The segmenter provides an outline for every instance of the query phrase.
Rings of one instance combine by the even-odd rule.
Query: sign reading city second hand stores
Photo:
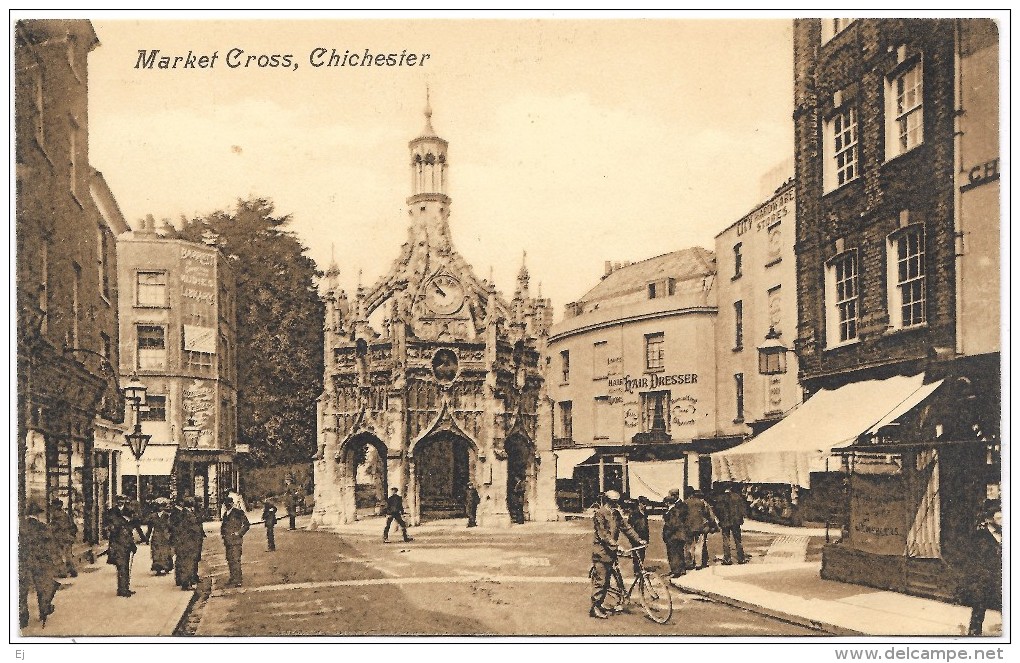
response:
[[[632,393],[636,390],[643,389],[656,389],[663,387],[697,384],[699,374],[663,374],[654,373],[632,378],[630,375],[609,377],[608,386],[611,391],[617,391],[622,390],[628,393]]]

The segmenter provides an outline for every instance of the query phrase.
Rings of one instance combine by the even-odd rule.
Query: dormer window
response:
[[[676,291],[676,278],[668,278],[648,284],[648,299],[655,299],[674,295]]]

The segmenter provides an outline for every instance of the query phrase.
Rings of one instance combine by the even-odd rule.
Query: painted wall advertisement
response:
[[[851,477],[852,484],[850,492],[850,543],[854,549],[881,555],[905,555],[908,529],[907,502],[903,497],[905,493],[903,473],[874,473],[864,474],[855,472]]]

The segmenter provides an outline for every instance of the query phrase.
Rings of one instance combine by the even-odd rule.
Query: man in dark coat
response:
[[[1001,608],[1002,598],[1002,517],[1001,506],[995,505],[986,508],[973,535],[967,578],[968,583],[966,590],[972,608],[968,632],[969,636],[982,636],[984,618],[988,608]]]
[[[28,595],[30,585],[34,586],[37,597],[40,621],[45,625],[46,619],[54,610],[53,599],[59,585],[54,579],[55,571],[54,542],[50,526],[39,518],[44,511],[41,504],[33,501],[26,505],[25,516],[21,519],[19,535],[19,615],[21,628],[26,628],[29,623]]]
[[[524,476],[518,476],[511,484],[510,508],[512,521],[517,524],[523,524],[525,521],[525,506],[526,482]]]
[[[627,515],[627,522],[643,541],[649,541],[649,522],[647,512],[647,507],[648,499],[644,496],[639,496],[637,500],[630,502]],[[641,566],[645,559],[647,548],[643,548],[635,551],[632,559],[634,572],[635,575],[639,575]]]
[[[742,545],[741,527],[747,512],[747,507],[741,494],[733,491],[731,486],[727,485],[716,501],[715,510],[723,541],[723,565],[732,565],[730,541],[731,536],[736,548],[738,564],[743,564],[747,562]]]
[[[669,505],[666,512],[663,516],[663,530],[662,534],[667,553],[667,558],[670,568],[670,575],[675,578],[685,575],[687,570],[686,557],[690,538],[687,526],[688,509],[686,503],[680,499],[679,489],[672,489],[668,494],[665,501]]]
[[[73,547],[77,534],[78,529],[70,510],[64,510],[62,501],[54,498],[51,502],[51,511],[52,515],[50,526],[54,542],[56,553],[54,557],[57,565],[57,576],[62,578],[67,577],[77,577],[78,573],[75,567],[73,557]]]
[[[465,506],[468,518],[467,527],[475,527],[477,518],[477,509],[480,502],[480,497],[473,483],[469,482],[467,486],[465,497]]]
[[[688,560],[695,569],[708,567],[708,549],[707,544],[708,534],[718,529],[716,517],[710,505],[705,501],[703,493],[688,486],[686,492],[687,496],[685,502],[688,508],[687,525],[690,536],[689,548],[690,554]],[[700,543],[700,565],[696,564],[697,560],[699,543]]]
[[[267,543],[267,551],[276,551],[274,530],[276,522],[276,517],[277,509],[270,496],[265,499],[262,517],[266,529]]]
[[[176,558],[176,565],[179,572],[179,584],[183,591],[192,591],[198,582],[198,565],[202,553],[203,541],[205,534],[202,522],[195,510],[195,500],[191,497],[186,497],[175,518],[174,534]]]
[[[404,508],[401,497],[397,488],[393,488],[391,494],[387,500],[387,505],[386,509],[387,517],[383,534],[383,542],[387,544],[389,532],[392,522],[396,521],[402,532],[404,542],[412,541],[412,538],[408,536],[406,524],[403,519]]]
[[[619,553],[618,539],[621,533],[625,535],[635,547],[646,543],[627,522],[619,507],[620,495],[617,491],[609,490],[603,496],[602,504],[596,509],[593,516],[594,536],[592,551],[592,568],[590,573],[592,585],[590,616],[603,619],[608,617],[609,613],[603,604],[611,582],[615,578],[622,592],[622,579],[614,569],[615,562]]]
[[[136,593],[130,590],[130,574],[132,558],[137,549],[134,539],[134,532],[138,531],[140,538],[144,539],[140,524],[129,506],[129,500],[123,496],[117,496],[114,506],[107,513],[107,522],[106,527],[109,540],[107,558],[107,562],[117,567],[117,597],[129,597]]]
[[[298,504],[298,497],[295,489],[291,488],[287,493],[285,506],[289,521],[289,530],[296,530],[296,519]]]
[[[182,539],[181,535],[182,531],[181,527],[184,508],[181,501],[176,501],[170,506],[169,517],[169,541],[174,557],[174,565],[175,585],[182,586],[182,578],[181,557],[180,550]]]
[[[233,498],[228,497],[225,502],[227,509],[223,517],[220,530],[225,549],[229,572],[227,587],[239,587],[242,583],[242,571],[241,564],[243,537],[250,528],[250,524],[245,513],[234,504]]]

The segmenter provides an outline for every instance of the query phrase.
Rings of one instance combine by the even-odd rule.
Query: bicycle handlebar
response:
[[[644,545],[635,546],[631,548],[627,549],[621,549],[618,554],[626,554],[631,553],[635,551],[647,548],[649,544],[642,544]]]

